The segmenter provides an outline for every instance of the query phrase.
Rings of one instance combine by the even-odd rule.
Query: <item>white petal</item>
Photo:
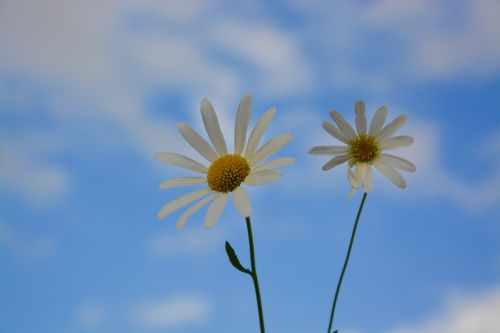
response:
[[[362,135],[366,134],[367,127],[367,123],[365,113],[365,105],[363,101],[362,100],[358,100],[355,105],[356,123],[356,127],[358,135]]]
[[[163,152],[155,154],[154,158],[161,162],[170,164],[189,169],[198,172],[203,173],[207,173],[208,169],[200,163],[193,160],[183,155],[175,153]]]
[[[181,122],[177,124],[177,126],[181,134],[190,145],[209,161],[213,161],[217,158],[217,154],[213,148],[196,132],[189,126],[185,123]]]
[[[394,119],[394,120],[382,129],[376,136],[381,141],[392,136],[393,134],[405,124],[407,120],[407,116],[406,114],[402,114]]]
[[[381,129],[384,124],[387,114],[387,109],[385,106],[381,106],[377,111],[374,116],[371,122],[369,130],[369,135],[375,136],[379,133]]]
[[[243,188],[239,187],[237,187],[233,192],[233,200],[236,208],[241,215],[245,217],[249,217],[251,215],[252,211],[252,206],[248,194]]]
[[[241,155],[245,147],[247,131],[250,117],[251,114],[252,98],[251,94],[245,94],[242,98],[239,104],[236,117],[235,126],[235,133],[234,142],[235,154]]]
[[[157,215],[157,219],[162,219],[173,212],[194,201],[202,197],[207,194],[210,190],[209,188],[206,188],[191,192],[187,194],[177,198],[163,206]]]
[[[189,208],[181,215],[177,221],[176,226],[178,230],[184,229],[183,228],[188,218],[198,211],[199,210],[214,198],[217,194],[218,193],[214,192],[213,193],[204,198]]]
[[[386,150],[392,150],[403,147],[407,147],[411,145],[414,141],[412,137],[410,136],[404,135],[406,136],[400,136],[392,137],[386,140],[381,142],[380,146],[381,150],[385,151]]]
[[[266,169],[267,170],[263,170],[252,173],[245,178],[244,182],[247,186],[248,185],[252,186],[261,185],[273,182],[277,180],[281,175],[282,174],[274,170]]]
[[[380,157],[380,160],[386,164],[398,169],[410,172],[412,172],[416,171],[416,166],[407,160],[393,155],[382,153]]]
[[[205,128],[210,139],[216,150],[219,155],[223,155],[227,154],[227,149],[225,141],[221,131],[220,125],[217,116],[211,103],[208,98],[204,98],[201,103],[200,109]]]
[[[265,112],[265,113],[257,123],[253,129],[251,133],[245,150],[244,157],[248,158],[253,155],[262,137],[265,130],[274,116],[276,112],[276,108],[272,108]]]
[[[275,153],[290,141],[292,137],[291,133],[286,133],[273,138],[256,151],[253,155],[249,156],[249,164],[252,166],[257,164],[269,156]]]
[[[343,155],[340,155],[333,158],[323,165],[322,170],[325,171],[332,169],[332,168],[345,162],[349,159],[349,155],[347,154]]]
[[[178,178],[170,179],[160,184],[160,189],[163,190],[169,188],[183,186],[188,186],[202,184],[207,182],[207,181],[206,177],[182,177]]]
[[[309,150],[309,154],[314,155],[318,155],[322,156],[327,155],[339,155],[344,154],[348,152],[348,147],[344,146],[315,146]]]
[[[357,167],[356,171],[357,175],[361,178],[362,182],[362,185],[365,192],[371,192],[373,189],[373,175],[372,168],[366,163],[360,163]]]
[[[392,167],[386,164],[379,160],[375,162],[374,163],[375,168],[376,167],[379,172],[385,176],[394,183],[394,184],[403,189],[406,187],[406,183],[404,179],[398,171],[397,171]]]
[[[204,221],[205,226],[207,229],[211,229],[213,227],[220,216],[226,205],[228,198],[228,194],[226,193],[221,193],[212,203],[207,210],[205,217],[205,223]]]
[[[353,138],[357,136],[356,133],[352,127],[344,118],[339,112],[335,111],[331,111],[330,114],[331,118],[335,121],[339,128],[345,136],[349,139]]]
[[[326,121],[323,121],[322,123],[322,127],[331,135],[340,141],[344,142],[344,143],[348,144],[349,142],[348,138],[342,133],[338,127]]]
[[[353,172],[351,168],[348,168],[348,180],[352,187],[357,188],[361,187],[362,185],[362,181],[360,177],[354,172]]]
[[[294,159],[289,157],[284,157],[282,158],[278,158],[262,164],[257,167],[253,170],[253,172],[262,171],[260,170],[274,169],[292,164],[294,161]]]

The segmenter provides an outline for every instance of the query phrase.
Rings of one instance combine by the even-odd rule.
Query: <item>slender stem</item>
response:
[[[361,203],[358,211],[353,229],[347,254],[340,277],[335,294],[331,311],[329,324],[328,328],[327,333],[330,333],[332,327],[335,310],[341,286],[343,279],[349,260],[354,241],[356,232],[358,225],[359,219],[368,193],[365,192],[361,201]]]
[[[253,238],[251,224],[250,217],[246,217],[246,222],[250,249],[251,263],[251,274],[254,285],[255,290],[258,309],[259,317],[260,329],[261,333],[265,333],[263,313],[261,299],[259,286],[256,268],[255,261]]]

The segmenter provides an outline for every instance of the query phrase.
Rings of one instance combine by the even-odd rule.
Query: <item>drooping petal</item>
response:
[[[393,155],[382,153],[380,156],[380,160],[384,163],[398,169],[410,172],[412,172],[416,171],[416,166],[407,160]]]
[[[335,138],[347,144],[349,143],[349,141],[347,137],[342,133],[338,127],[326,121],[322,121],[322,126],[325,130],[326,131]]]
[[[370,165],[366,163],[359,163],[357,167],[356,172],[361,179],[362,181],[362,186],[365,192],[367,193],[372,191],[373,189],[373,174],[372,169]]]
[[[170,164],[189,169],[198,172],[207,174],[208,170],[207,168],[198,162],[191,159],[183,155],[175,153],[163,152],[155,154],[154,158],[161,162]]]
[[[241,215],[245,217],[249,217],[251,215],[252,211],[252,206],[248,194],[243,188],[239,187],[237,187],[233,192],[233,200],[236,208]]]
[[[362,135],[366,134],[367,127],[367,123],[365,113],[365,105],[363,101],[362,100],[358,100],[355,105],[356,123],[356,127],[358,135]]]
[[[348,180],[352,187],[356,188],[360,188],[362,185],[362,179],[354,172],[352,170],[349,166],[348,168]]]
[[[352,171],[351,167],[348,167],[348,178],[349,182],[351,185],[351,190],[348,196],[349,199],[352,198],[352,197],[356,191],[356,190],[362,186],[362,181],[360,177],[354,172]]]
[[[339,155],[347,153],[349,149],[348,148],[347,146],[317,146],[315,147],[314,147],[309,150],[309,154],[314,155],[318,155],[322,156],[329,155]]]
[[[374,162],[374,165],[380,173],[387,177],[390,180],[396,185],[400,188],[403,189],[406,187],[406,183],[404,179],[399,172],[394,169],[393,167],[386,164],[380,160]]]
[[[227,154],[227,149],[226,145],[220,126],[217,116],[213,107],[211,103],[208,98],[204,98],[201,103],[200,108],[204,125],[208,135],[210,139],[218,154],[221,155]]]
[[[393,134],[405,124],[407,120],[407,116],[406,114],[402,114],[394,119],[394,120],[382,129],[376,136],[381,141],[392,136]]]
[[[368,134],[372,136],[376,136],[380,131],[382,127],[384,124],[387,114],[387,110],[386,106],[381,106],[376,112],[371,122]]]
[[[349,160],[349,155],[347,154],[343,155],[336,156],[323,165],[322,170],[325,171],[329,170],[336,166],[341,164]]]
[[[157,215],[157,219],[162,219],[179,209],[188,204],[202,197],[211,191],[208,187],[203,189],[197,190],[189,193],[177,198],[163,206]]]
[[[182,186],[188,186],[202,184],[207,182],[207,181],[206,177],[179,177],[181,178],[176,178],[170,179],[161,183],[160,185],[160,189],[163,190],[169,188],[177,187]]]
[[[216,159],[218,155],[212,147],[195,131],[188,125],[186,123],[180,122],[177,126],[181,134],[190,145],[204,157],[211,162]]]
[[[269,156],[275,153],[290,141],[292,136],[289,132],[284,134],[280,135],[271,139],[254,153],[252,156],[249,156],[249,161],[250,167],[257,164]]]
[[[274,169],[292,164],[294,161],[294,159],[289,157],[285,157],[281,158],[278,158],[262,164],[253,169],[253,172],[262,171],[260,170]]]
[[[220,216],[225,207],[227,203],[228,198],[228,194],[226,193],[221,193],[211,204],[207,210],[204,223],[206,228],[210,229],[213,227]]]
[[[380,146],[381,150],[385,151],[386,150],[392,150],[403,147],[407,147],[411,145],[414,141],[412,137],[410,136],[405,135],[403,136],[398,136],[392,137],[381,142]]]
[[[195,204],[189,208],[181,215],[177,221],[176,226],[178,230],[184,229],[183,228],[188,218],[191,216],[212,200],[217,194],[217,192],[214,192],[202,199]]]
[[[247,131],[250,117],[251,114],[252,98],[251,94],[245,94],[242,98],[239,104],[236,117],[235,126],[235,133],[234,142],[235,154],[241,155],[245,147]]]
[[[339,128],[345,136],[349,139],[351,139],[357,136],[356,133],[352,127],[339,112],[335,111],[331,111],[330,114],[331,118],[335,121]]]
[[[265,130],[274,116],[276,112],[276,108],[272,108],[267,110],[257,123],[253,129],[251,133],[244,153],[244,157],[248,158],[253,155],[262,137]]]
[[[282,174],[274,170],[266,169],[267,170],[263,170],[255,172],[254,172],[247,176],[243,183],[247,185],[254,186],[261,185],[273,182],[277,180],[281,175]]]

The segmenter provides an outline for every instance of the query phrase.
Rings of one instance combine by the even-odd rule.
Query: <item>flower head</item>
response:
[[[329,113],[337,126],[324,120],[322,125],[325,130],[336,139],[346,144],[346,146],[315,146],[308,152],[313,155],[327,155],[334,156],[321,168],[325,171],[348,161],[348,179],[352,188],[350,195],[354,193],[356,189],[361,188],[367,193],[373,190],[372,173],[372,165],[385,176],[400,188],[406,188],[406,181],[396,169],[413,172],[417,169],[411,162],[396,156],[384,153],[386,151],[408,146],[413,143],[413,138],[407,135],[399,136],[393,136],[404,124],[408,118],[405,114],[398,116],[390,123],[383,127],[387,114],[387,109],[384,105],[377,110],[368,129],[365,113],[365,104],[360,99],[355,106],[355,123],[356,131],[336,110]]]
[[[166,152],[162,152],[155,155],[156,160],[192,170],[202,175],[198,177],[186,177],[170,179],[160,184],[160,190],[179,186],[204,185],[204,187],[184,195],[166,204],[157,215],[158,219],[162,219],[181,208],[194,202],[179,218],[177,222],[177,228],[182,229],[189,217],[206,205],[210,203],[205,216],[205,226],[210,229],[216,222],[227,204],[229,193],[232,193],[235,206],[240,214],[247,217],[251,214],[252,209],[248,194],[241,186],[243,184],[252,186],[266,184],[276,180],[282,175],[275,169],[293,163],[293,158],[279,158],[263,163],[265,159],[279,150],[291,140],[291,134],[287,133],[273,138],[263,145],[258,147],[265,130],[276,113],[274,108],[269,109],[256,124],[247,140],[247,132],[251,111],[252,98],[250,94],[246,94],[241,98],[236,117],[234,140],[234,153],[229,153],[221,131],[218,119],[211,102],[206,98],[202,100],[200,108],[204,125],[212,146],[187,124],[180,122],[177,126],[181,134],[187,142],[209,162],[208,167],[181,154]]]

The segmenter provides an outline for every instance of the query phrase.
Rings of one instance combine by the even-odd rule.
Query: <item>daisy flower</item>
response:
[[[308,152],[313,155],[321,155],[334,156],[321,169],[325,171],[344,163],[348,162],[348,179],[352,187],[350,197],[359,188],[363,188],[364,192],[371,192],[373,188],[372,173],[372,166],[400,188],[406,188],[406,183],[403,177],[396,169],[413,172],[417,169],[412,163],[404,159],[384,152],[411,145],[414,139],[407,135],[393,136],[405,123],[408,118],[405,114],[399,116],[387,125],[383,127],[387,114],[387,109],[384,105],[377,110],[368,129],[365,113],[365,103],[360,100],[355,103],[355,124],[356,130],[347,122],[341,114],[336,111],[331,111],[330,116],[335,122],[337,126],[325,120],[322,124],[323,128],[332,136],[346,145],[342,146],[315,146]]]
[[[205,215],[204,225],[209,229],[213,227],[227,204],[229,194],[233,193],[233,201],[238,212],[245,217],[251,216],[252,208],[248,193],[242,188],[243,184],[251,186],[262,185],[276,181],[282,175],[275,169],[293,163],[293,158],[279,158],[263,163],[265,159],[275,153],[291,140],[291,134],[287,133],[274,137],[264,144],[258,147],[264,133],[276,111],[273,107],[267,111],[256,124],[247,141],[247,130],[251,112],[252,98],[250,94],[246,94],[241,99],[236,116],[234,136],[234,153],[228,153],[227,145],[222,134],[217,116],[211,103],[207,98],[202,99],[200,109],[204,125],[212,146],[208,142],[187,124],[182,122],[178,123],[177,127],[184,139],[209,162],[207,166],[181,154],[169,152],[160,152],[155,155],[156,160],[198,172],[201,176],[176,178],[165,181],[160,185],[160,189],[204,184],[204,187],[184,195],[164,205],[157,215],[157,219],[162,219],[174,212],[194,202],[177,220],[177,228],[182,229],[189,217],[205,206],[209,205]]]

